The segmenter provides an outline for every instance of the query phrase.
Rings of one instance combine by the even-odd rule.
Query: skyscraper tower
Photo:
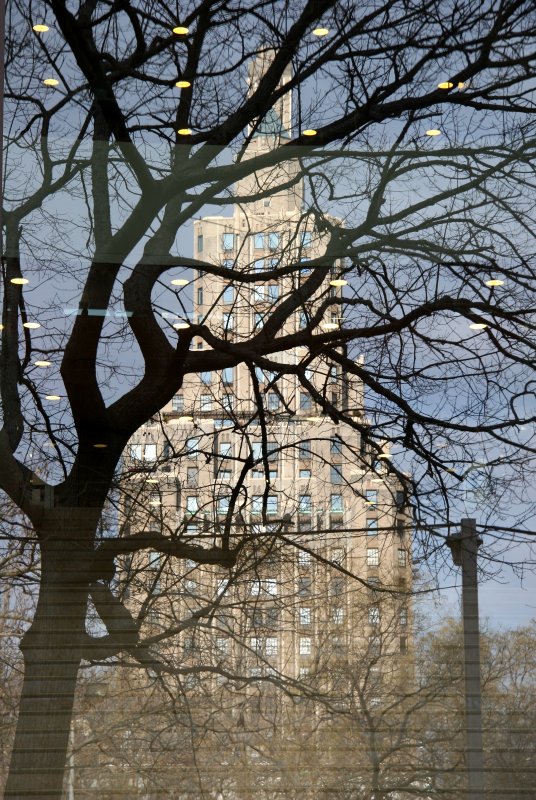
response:
[[[149,423],[131,442],[129,463],[144,513],[148,510],[154,530],[203,545],[217,540],[244,541],[244,550],[235,571],[189,563],[179,573],[157,554],[146,556],[154,582],[147,621],[163,629],[191,615],[203,620],[203,626],[175,625],[182,667],[207,660],[216,676],[281,676],[292,682],[314,680],[324,693],[330,686],[343,703],[346,683],[334,684],[333,675],[356,670],[356,658],[369,654],[369,667],[383,653],[395,657],[398,669],[410,647],[408,594],[411,588],[410,547],[404,490],[386,467],[390,453],[373,453],[362,436],[366,428],[362,386],[354,376],[345,373],[333,354],[303,346],[261,357],[255,343],[301,330],[334,330],[343,325],[342,261],[331,257],[322,265],[333,217],[324,228],[307,206],[305,181],[297,160],[264,168],[238,181],[229,202],[230,214],[202,217],[194,225],[194,256],[217,269],[217,274],[198,268],[193,274],[193,310],[176,325],[203,324],[208,332],[193,338],[192,349],[224,353],[226,342],[244,343],[243,360],[222,369],[187,375],[180,391],[162,411],[161,424]],[[271,152],[289,137],[292,119],[291,98],[288,93],[251,131],[241,158],[246,159]],[[287,310],[320,264],[324,273],[314,292]],[[260,80],[270,61],[269,52],[249,66],[249,86]],[[378,703],[378,683],[367,681],[371,704]]]

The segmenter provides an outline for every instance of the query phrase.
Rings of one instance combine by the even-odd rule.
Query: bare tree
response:
[[[528,477],[526,455],[532,451],[533,385],[527,374],[534,361],[531,165],[532,3],[516,0],[458,5],[390,3],[364,9],[334,0],[291,3],[191,2],[179,6],[157,0],[141,3],[82,2],[76,10],[64,0],[29,3],[10,0],[6,13],[6,150],[3,213],[3,265],[1,486],[34,530],[41,557],[41,581],[35,615],[21,642],[25,675],[6,797],[60,798],[78,670],[83,659],[126,651],[144,662],[137,624],[110,587],[117,557],[151,548],[169,558],[228,568],[236,563],[249,539],[231,542],[227,525],[208,548],[148,531],[136,538],[99,538],[102,515],[130,437],[172,399],[186,376],[247,364],[282,376],[295,373],[323,413],[343,422],[366,444],[366,460],[387,456],[386,442],[401,454],[386,468],[402,480],[408,467],[414,473],[407,493],[418,499],[420,514],[448,515],[457,496],[473,487],[514,505]],[[307,183],[303,212],[324,239],[323,255],[300,267],[292,240],[262,272],[185,256],[182,237],[187,226],[206,206],[252,205],[303,181]],[[181,306],[164,282],[168,272],[181,266],[232,279],[238,287],[288,278],[290,285],[246,342],[197,319],[176,333],[161,314]],[[286,357],[299,346],[364,383],[368,420],[320,392],[308,377],[309,362]],[[292,92],[297,101],[291,127],[268,152],[252,156],[248,146],[258,130],[273,129],[273,108]],[[86,633],[88,596],[108,629],[102,637]],[[247,65],[263,52],[267,68],[245,85]],[[336,277],[350,288],[335,298],[326,277]],[[443,540],[424,536],[422,546],[433,555]],[[287,168],[285,183],[270,186],[269,175]],[[36,486],[35,452],[48,480]],[[303,324],[290,331],[287,324],[301,313]],[[253,402],[262,417],[263,398],[257,391]],[[203,340],[209,348],[191,349],[193,338]]]

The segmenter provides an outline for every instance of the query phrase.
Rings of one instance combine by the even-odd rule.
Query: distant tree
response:
[[[84,658],[127,651],[143,657],[137,624],[111,588],[116,559],[125,555],[124,539],[101,541],[102,513],[117,483],[122,453],[132,434],[169,402],[187,376],[248,363],[264,370],[292,371],[309,390],[308,361],[294,364],[294,348],[302,347],[363,382],[368,419],[354,417],[330,397],[312,393],[321,411],[360,432],[369,460],[389,443],[401,454],[387,469],[399,475],[412,468],[410,492],[421,513],[444,517],[467,491],[485,491],[494,514],[502,503],[513,509],[530,474],[526,461],[532,438],[534,388],[528,373],[534,366],[533,153],[530,91],[534,78],[532,3],[527,0],[472,1],[463,4],[388,2],[369,8],[338,0],[263,3],[202,0],[173,5],[157,0],[122,3],[7,0],[6,60],[1,394],[0,485],[34,530],[40,553],[40,586],[34,619],[23,637],[24,681],[6,798],[61,798],[78,671]],[[238,262],[230,267],[184,256],[182,240],[189,222],[210,206],[250,205],[303,180],[307,182],[304,212],[327,242],[323,258],[310,261],[305,275],[288,242],[278,253],[279,262],[258,274]],[[236,286],[293,278],[250,341],[234,341],[225,332],[200,322],[175,332],[160,312],[175,312],[182,301],[167,288],[167,272],[182,266],[234,280]],[[203,548],[149,531],[126,548],[230,568],[241,553],[216,531],[212,548]],[[269,152],[248,159],[247,145],[261,125],[274,125],[273,108],[291,91],[296,99],[293,127]],[[234,182],[288,165],[286,183],[233,197]],[[89,595],[108,631],[95,638],[85,631]],[[246,65],[263,52],[267,69],[246,91]],[[327,275],[349,282],[345,297],[333,298]],[[301,312],[304,325],[289,333],[283,326]],[[435,554],[437,539],[421,539],[426,554]],[[190,350],[192,337],[201,337],[209,348]],[[37,463],[48,479],[36,487]]]

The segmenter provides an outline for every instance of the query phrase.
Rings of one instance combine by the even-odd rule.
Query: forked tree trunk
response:
[[[82,655],[88,594],[88,567],[91,562],[92,542],[95,528],[92,524],[93,510],[73,509],[55,509],[48,512],[41,534],[41,552],[42,572],[38,603],[34,619],[21,644],[24,659],[25,671],[17,726],[5,796],[9,800],[35,798],[42,800],[61,800],[64,774],[78,671]]]

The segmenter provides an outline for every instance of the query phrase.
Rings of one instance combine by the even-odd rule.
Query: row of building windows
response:
[[[270,232],[258,232],[253,234],[253,245],[256,250],[265,250],[263,249],[275,250],[281,245],[281,234],[275,230]],[[238,245],[238,234],[228,231],[221,234],[221,248],[225,251],[231,251],[237,249]],[[302,231],[300,235],[300,245],[303,247],[309,247],[312,243],[312,231]],[[197,235],[197,251],[202,253],[204,245],[203,233]]]

